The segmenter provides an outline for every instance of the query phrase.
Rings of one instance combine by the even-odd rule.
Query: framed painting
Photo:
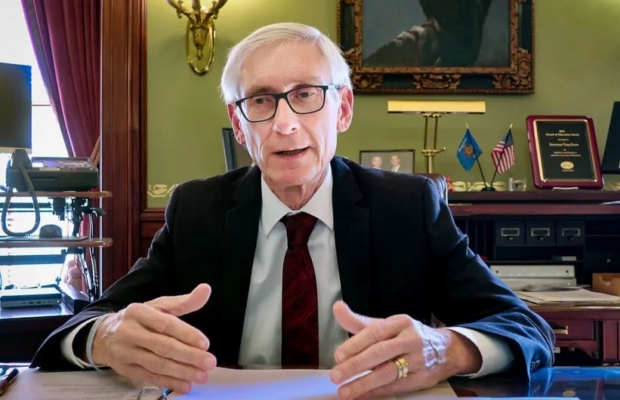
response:
[[[226,128],[222,128],[222,140],[223,142],[226,170],[228,172],[241,167],[248,166],[252,166],[253,162],[248,152],[244,146],[237,142],[234,136],[233,128],[224,127]]]
[[[410,173],[414,173],[415,157],[415,150],[409,149],[401,150],[366,150],[360,151],[360,164],[370,168],[379,169],[387,171]]]
[[[482,93],[487,94],[534,93],[534,23],[533,0],[339,0],[338,15],[338,42],[351,69],[354,88],[358,93],[398,93],[421,94],[425,93],[456,94]]]

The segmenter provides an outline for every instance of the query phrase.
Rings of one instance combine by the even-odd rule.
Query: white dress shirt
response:
[[[281,362],[282,295],[282,280],[283,264],[286,251],[287,235],[285,225],[280,221],[282,217],[295,212],[281,202],[262,179],[262,208],[259,225],[256,249],[253,266],[240,352],[239,365],[246,367],[268,367],[279,366]],[[337,264],[332,201],[332,176],[330,170],[320,187],[307,204],[300,210],[317,218],[317,223],[308,240],[308,248],[315,270],[317,285],[319,328],[319,367],[330,367],[335,364],[334,353],[339,344],[348,338],[348,333],[337,324],[332,311],[333,303],[342,298],[340,280]]]
[[[333,303],[342,298],[335,243],[332,197],[333,180],[330,168],[324,182],[306,205],[300,210],[292,210],[280,201],[262,179],[262,208],[259,224],[256,251],[253,264],[242,338],[240,348],[239,365],[249,368],[272,368],[281,365],[282,287],[282,274],[283,262],[286,250],[286,228],[279,220],[286,215],[303,211],[316,217],[318,221],[308,240],[308,249],[315,268],[317,283],[319,326],[319,365],[327,369],[335,364],[334,354],[337,347],[348,338],[348,333],[338,325],[332,311]],[[468,328],[452,327],[450,329],[463,335],[473,342],[482,355],[482,367],[478,372],[469,376],[476,377],[502,371],[509,367],[513,359],[513,355],[504,340]],[[61,342],[62,353],[70,361],[83,368],[91,366],[75,356],[72,349],[72,343],[78,331],[90,321],[86,321],[68,334]]]

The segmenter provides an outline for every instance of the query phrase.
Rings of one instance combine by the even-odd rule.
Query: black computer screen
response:
[[[32,146],[31,132],[32,118],[32,110],[31,95],[32,91],[31,76],[31,67],[26,65],[0,63],[0,152],[10,152],[17,148],[21,148],[30,151]]]
[[[620,174],[620,101],[614,103],[609,129],[605,147],[601,170],[603,173],[612,174]]]

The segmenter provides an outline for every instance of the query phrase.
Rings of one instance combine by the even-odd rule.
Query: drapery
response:
[[[100,134],[100,64],[101,42],[101,0],[21,0],[39,67],[51,101],[57,115],[65,143],[71,156],[88,157],[92,154]]]
[[[50,100],[58,119],[62,134],[70,156],[79,157],[93,157],[93,162],[97,165],[99,161],[101,91],[100,87],[101,65],[101,0],[21,0],[35,54]],[[85,291],[84,278],[82,272],[83,266],[75,259],[67,265],[67,275],[62,279],[79,290]],[[89,218],[80,224],[80,234],[89,235],[92,229],[93,219]],[[95,258],[86,257],[86,263],[91,272],[91,277],[95,274],[96,265],[91,261]],[[84,249],[90,253],[91,249]]]

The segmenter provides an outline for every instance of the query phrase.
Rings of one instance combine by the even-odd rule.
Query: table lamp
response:
[[[444,147],[437,149],[438,127],[438,120],[445,114],[457,114],[461,113],[474,114],[484,114],[486,111],[486,106],[484,101],[436,101],[414,100],[388,100],[388,113],[411,113],[420,114],[425,118],[424,139],[424,148],[421,152],[426,157],[427,163],[427,172],[431,173],[435,172],[434,163],[434,157],[447,149]],[[429,118],[434,118],[434,130],[433,147],[429,148],[428,138],[429,122]]]

